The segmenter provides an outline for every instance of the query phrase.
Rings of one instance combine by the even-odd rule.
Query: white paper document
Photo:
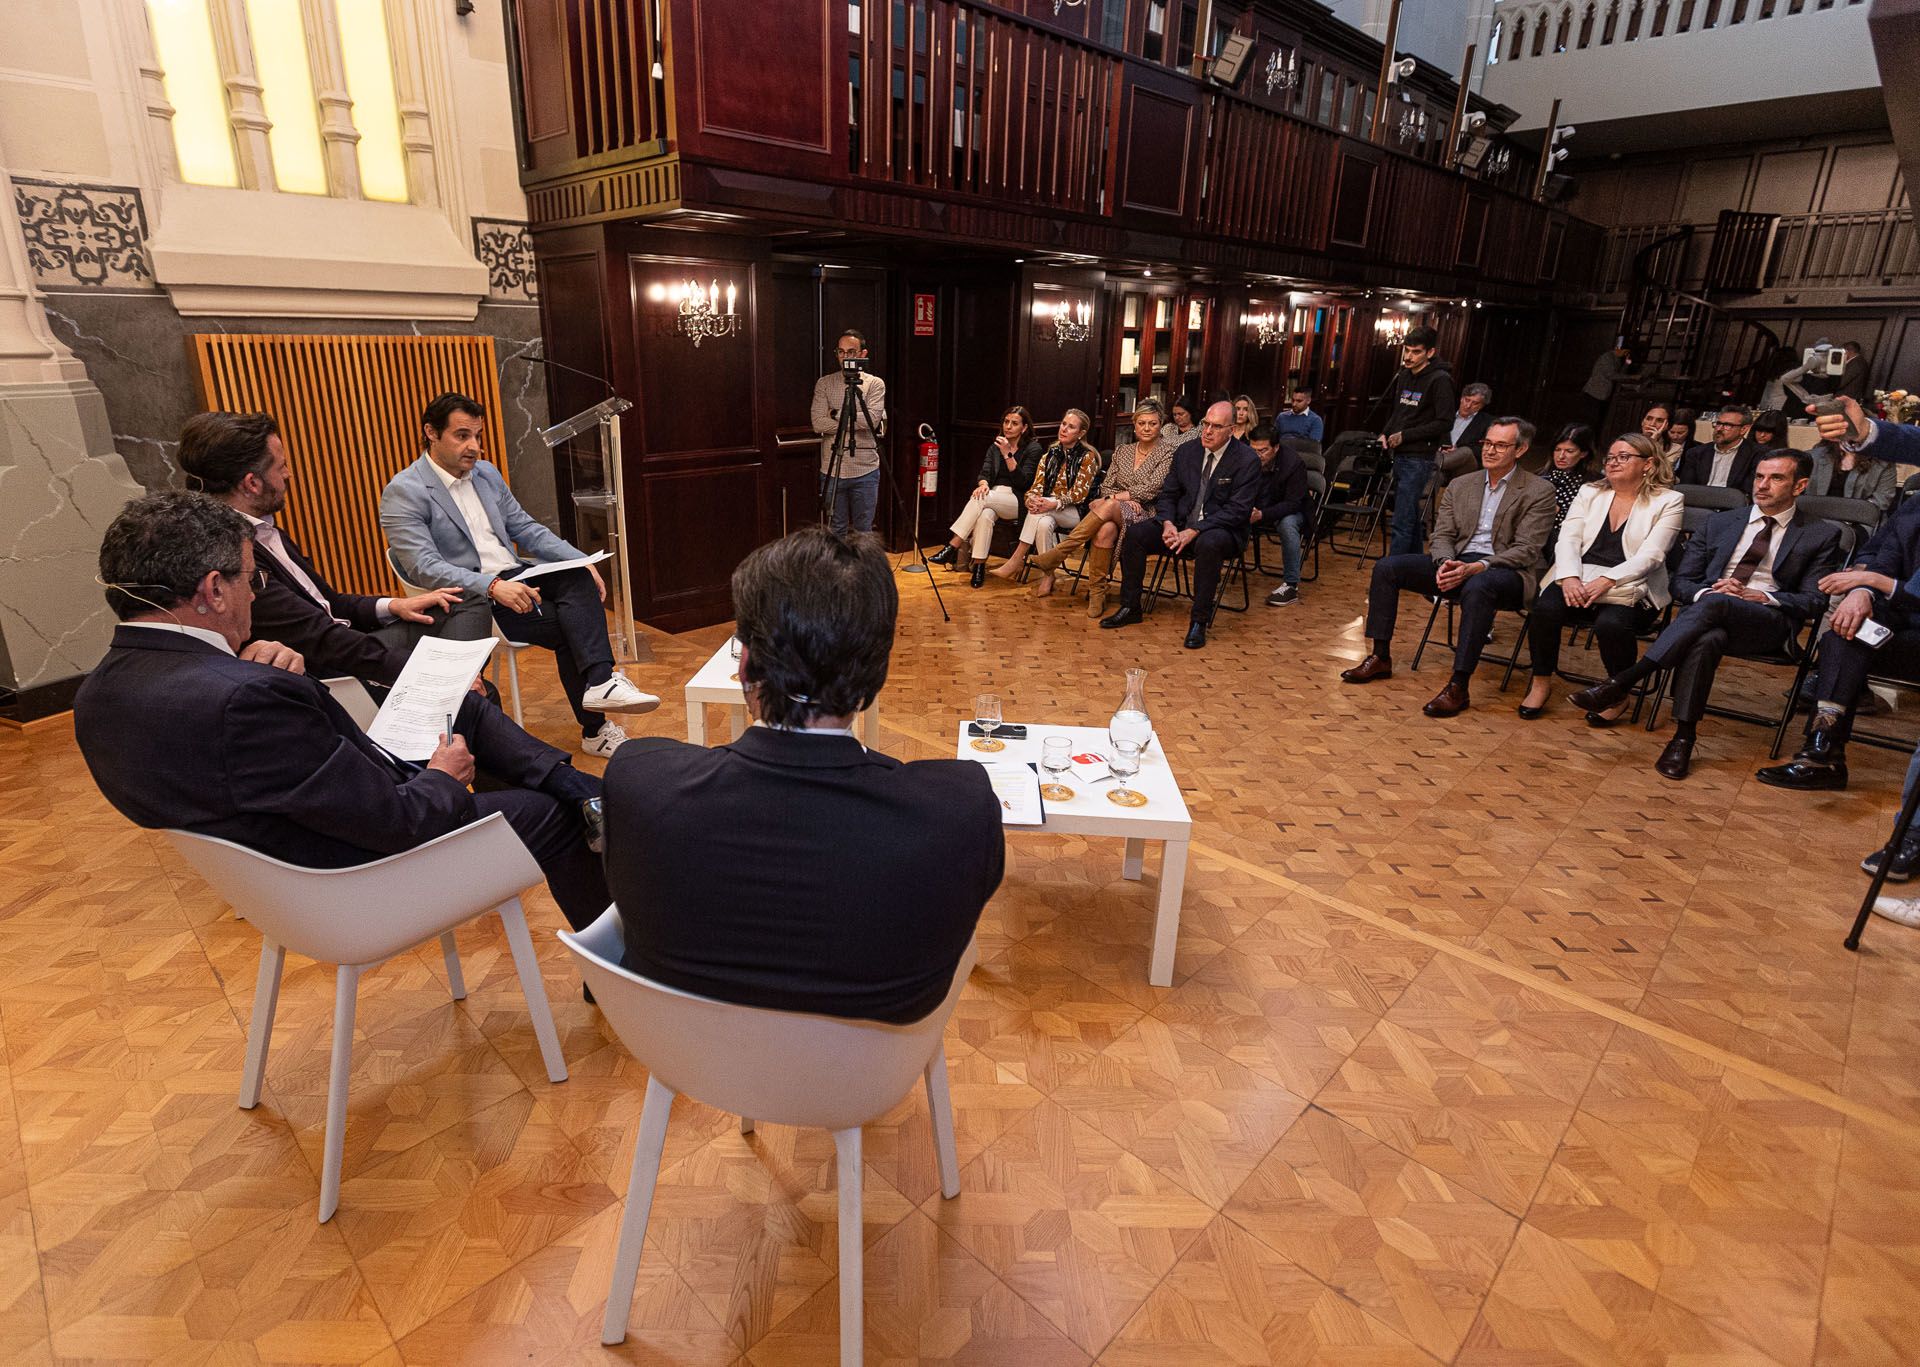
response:
[[[995,794],[1001,803],[1003,826],[1037,826],[1043,824],[1043,810],[1039,790],[1039,782],[1035,772],[1024,763],[1010,762],[986,762],[981,765],[987,772]]]
[[[507,578],[512,581],[524,581],[564,570],[590,566],[610,558],[609,553],[603,550],[585,557],[555,562],[541,563],[532,565]]]
[[[418,642],[368,732],[368,737],[394,757],[419,763],[430,759],[495,646],[497,638],[489,637],[481,640],[455,641],[426,636]]]

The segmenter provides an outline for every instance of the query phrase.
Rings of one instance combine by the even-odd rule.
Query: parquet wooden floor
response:
[[[1149,704],[1196,819],[1174,986],[1145,983],[1157,853],[1142,884],[1122,880],[1113,842],[1022,833],[980,929],[981,960],[947,1031],[963,1193],[941,1200],[923,1099],[911,1095],[865,1135],[866,1343],[869,1363],[1241,1367],[1272,1363],[1886,1364],[1920,1361],[1920,934],[1878,921],[1858,956],[1839,944],[1864,882],[1854,865],[1890,822],[1902,757],[1859,751],[1850,793],[1800,797],[1755,784],[1767,737],[1757,728],[1710,720],[1694,778],[1676,786],[1651,773],[1662,736],[1586,729],[1567,705],[1527,725],[1484,670],[1469,713],[1441,722],[1419,715],[1446,663],[1360,690],[1334,679],[1359,654],[1363,580],[1352,561],[1330,556],[1298,607],[1223,616],[1206,651],[1184,652],[1177,606],[1126,632],[1100,632],[1074,603],[941,576],[955,619],[943,625],[921,576],[902,574],[903,627],[883,705],[886,748],[906,758],[940,755],[972,694],[993,687],[1011,720],[1100,722],[1117,702],[1124,666],[1149,668]],[[373,972],[361,996],[341,1213],[314,1223],[332,997],[327,971],[290,962],[261,1107],[234,1107],[258,941],[164,845],[105,807],[63,728],[0,735],[0,1363],[636,1363],[803,1367],[837,1361],[838,1263],[833,1148],[825,1136],[765,1126],[742,1138],[732,1118],[682,1099],[674,1112],[626,1346],[603,1351],[597,1335],[645,1080],[571,982],[546,893],[528,899],[571,1078],[548,1084],[501,937],[480,927],[460,935],[470,997],[451,1003],[436,948]],[[640,679],[669,700],[636,729],[682,735],[679,688],[725,631],[650,638]],[[563,744],[572,732],[547,658],[522,662],[532,728]],[[1781,676],[1729,664],[1722,687],[1761,703]],[[1424,613],[1404,613],[1402,665]]]

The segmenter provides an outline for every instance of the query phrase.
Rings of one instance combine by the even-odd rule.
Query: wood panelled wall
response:
[[[193,334],[189,340],[199,402],[207,411],[266,412],[276,419],[295,472],[287,506],[279,521],[341,590],[388,595],[396,588],[378,518],[380,495],[388,481],[423,452],[421,414],[434,397],[453,390],[478,400],[486,408],[484,450],[506,475],[506,452],[493,339],[488,336],[223,335]]]

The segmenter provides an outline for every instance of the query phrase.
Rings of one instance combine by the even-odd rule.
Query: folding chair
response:
[[[1188,570],[1193,558],[1190,549],[1177,555],[1161,554],[1144,596],[1144,610],[1151,611],[1160,597],[1192,599],[1192,582]],[[1244,547],[1239,554],[1223,562],[1220,579],[1215,591],[1211,612],[1216,615],[1219,610],[1243,613],[1250,609],[1251,595],[1248,568]],[[1230,585],[1237,577],[1242,593],[1242,603],[1236,607],[1225,602]],[[1169,565],[1173,567],[1174,585],[1171,589],[1163,587]]]
[[[1385,550],[1385,516],[1395,492],[1392,465],[1383,443],[1371,440],[1354,448],[1331,479],[1319,534],[1335,552],[1364,560],[1372,557],[1372,545],[1378,535]],[[1357,543],[1342,544],[1341,532],[1359,531]]]
[[[1674,486],[1682,493],[1685,507],[1700,508],[1716,511],[1749,507],[1751,500],[1743,491],[1725,487],[1690,484],[1681,484]]]
[[[1302,583],[1317,580],[1319,571],[1319,519],[1327,496],[1327,483],[1324,475],[1309,468],[1308,477],[1309,495],[1302,523]],[[1255,527],[1255,534],[1251,539],[1253,551],[1253,570],[1271,578],[1282,578],[1281,570],[1268,568],[1263,564],[1262,551],[1264,543],[1278,540],[1277,533]],[[1311,573],[1305,567],[1311,562]]]

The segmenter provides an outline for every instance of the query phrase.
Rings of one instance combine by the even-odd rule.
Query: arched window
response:
[[[1513,23],[1511,39],[1511,46],[1507,56],[1510,61],[1516,61],[1522,58],[1527,24],[1527,17],[1522,14],[1516,16]]]
[[[1588,3],[1583,11],[1577,43],[1579,49],[1584,50],[1591,45],[1595,23],[1596,13],[1594,4]]]
[[[1657,0],[1648,37],[1659,37],[1666,34],[1670,8],[1670,0]]]
[[[1620,0],[1609,0],[1600,40],[1602,45],[1610,45],[1615,41],[1620,15]]]
[[[1498,64],[1501,59],[1501,52],[1504,35],[1504,19],[1496,18],[1492,26],[1488,48],[1487,65]]]
[[[1573,9],[1569,6],[1561,9],[1554,39],[1554,52],[1559,53],[1567,51],[1572,30]]]
[[[1531,50],[1531,55],[1538,57],[1544,53],[1548,34],[1548,16],[1544,11],[1535,16],[1536,22]]]
[[[1644,0],[1632,0],[1632,6],[1628,22],[1625,40],[1631,42],[1639,38],[1641,34],[1645,7]]]

